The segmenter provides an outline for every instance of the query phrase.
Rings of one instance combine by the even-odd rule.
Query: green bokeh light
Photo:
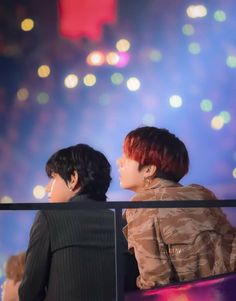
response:
[[[201,110],[205,112],[209,112],[212,111],[213,105],[211,100],[207,99],[203,99],[200,104]]]

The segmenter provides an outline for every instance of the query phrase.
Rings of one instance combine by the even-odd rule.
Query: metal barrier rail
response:
[[[201,201],[197,200],[165,201],[144,201],[130,202],[124,201],[96,202],[64,203],[20,203],[0,204],[0,211],[31,210],[62,210],[81,209],[79,210],[88,209],[113,209],[115,217],[114,221],[115,229],[115,259],[116,281],[116,301],[124,301],[124,282],[123,259],[122,252],[117,251],[122,249],[122,209],[133,208],[196,208],[203,207],[207,208],[220,207],[236,207],[236,200],[231,199],[229,200],[207,200]]]

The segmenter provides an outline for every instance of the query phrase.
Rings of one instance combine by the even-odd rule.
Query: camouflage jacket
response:
[[[236,231],[227,220],[226,216],[220,208],[152,208],[148,209],[127,209],[124,214],[128,224],[123,229],[124,234],[127,238],[129,250],[134,253],[137,261],[140,274],[137,279],[137,284],[140,289],[146,289],[176,281],[187,281],[204,277],[236,271]],[[159,179],[155,179],[154,184],[150,187],[135,195],[131,200],[133,201],[178,200],[215,200],[216,198],[212,192],[199,185],[193,184],[188,186],[184,186],[167,180]]]

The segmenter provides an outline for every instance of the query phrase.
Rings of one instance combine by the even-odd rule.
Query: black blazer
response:
[[[114,245],[114,216],[112,210],[55,210],[39,211],[37,214],[30,232],[30,239],[26,257],[26,262],[25,273],[19,291],[20,301],[111,301],[115,295],[115,268]],[[72,202],[91,201],[84,195],[80,195],[71,200]]]

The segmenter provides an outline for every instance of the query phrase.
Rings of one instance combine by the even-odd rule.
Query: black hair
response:
[[[106,201],[106,193],[109,187],[111,180],[110,171],[111,173],[111,168],[110,164],[104,154],[94,149],[88,145],[84,144],[77,144],[77,145],[62,149],[53,154],[48,160],[45,167],[46,172],[49,177],[52,177],[52,174],[55,173],[59,174],[64,180],[67,184],[71,179],[71,175],[76,171],[78,174],[78,181],[80,186],[80,190],[78,194],[87,194],[91,198],[97,201]]]

